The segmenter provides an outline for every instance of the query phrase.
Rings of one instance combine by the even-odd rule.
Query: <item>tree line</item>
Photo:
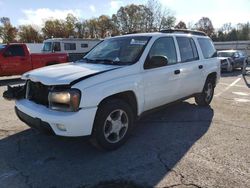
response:
[[[103,15],[96,18],[86,19],[85,20],[76,18],[73,14],[68,14],[66,19],[50,19],[46,21],[41,29],[38,29],[31,25],[21,25],[18,27],[13,26],[9,18],[5,17],[0,18],[0,37],[4,43],[15,42],[38,43],[48,38],[66,38],[70,37],[81,38],[102,38],[130,33],[143,32],[150,32],[159,31],[162,29],[172,28],[183,29],[193,29],[203,31],[215,41],[250,40],[250,23],[241,24],[237,24],[237,28],[233,27],[231,23],[224,24],[219,30],[215,30],[211,21],[208,17],[203,17],[194,24],[188,23],[188,27],[184,21],[176,23],[176,19],[171,10],[165,8],[156,0],[149,0],[146,5],[138,5],[132,4],[125,6],[121,6],[117,12],[111,16]]]

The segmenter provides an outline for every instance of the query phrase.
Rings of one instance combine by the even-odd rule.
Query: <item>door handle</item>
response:
[[[201,69],[203,68],[203,65],[199,65],[198,68]]]
[[[174,74],[180,74],[180,70],[176,70],[175,69]]]

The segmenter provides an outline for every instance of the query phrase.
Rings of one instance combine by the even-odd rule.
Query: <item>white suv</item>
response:
[[[209,105],[213,97],[214,89],[220,77],[220,62],[216,56],[216,51],[210,38],[201,32],[185,30],[165,30],[155,33],[145,33],[125,35],[106,39],[89,52],[82,60],[72,63],[50,66],[25,73],[21,78],[26,80],[26,84],[21,88],[9,88],[5,97],[11,93],[12,97],[16,98],[16,113],[21,120],[32,127],[50,130],[57,135],[70,137],[91,135],[91,139],[95,146],[108,150],[116,149],[126,141],[133,127],[134,120],[144,112],[177,100],[193,97],[198,105]]]

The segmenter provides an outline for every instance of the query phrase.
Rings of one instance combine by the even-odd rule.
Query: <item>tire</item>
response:
[[[195,102],[198,104],[196,105],[203,106],[208,106],[211,102],[213,98],[214,92],[214,84],[213,80],[208,78],[205,83],[202,93],[200,93],[195,96]]]
[[[232,71],[233,73],[233,66],[230,62],[230,64],[227,68],[227,72],[231,73]]]
[[[99,149],[104,150],[114,150],[118,148],[125,143],[129,136],[132,130],[134,117],[133,112],[130,106],[125,102],[121,100],[117,99],[112,99],[114,100],[109,100],[103,104],[98,108],[94,123],[94,125],[92,135],[90,140],[93,145]]]

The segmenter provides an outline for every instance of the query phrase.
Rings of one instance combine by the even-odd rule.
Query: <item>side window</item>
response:
[[[61,49],[60,42],[54,42],[53,45],[53,50],[56,51],[61,51]]]
[[[25,53],[23,47],[19,45],[13,45],[9,47],[6,52],[10,54],[12,56],[25,56]]]
[[[192,61],[200,59],[199,58],[196,46],[192,38],[184,37],[176,37],[176,38],[179,46],[181,58],[181,62],[187,62]]]
[[[81,46],[81,48],[88,48],[88,44],[86,43],[82,43]]]
[[[190,39],[192,49],[194,58],[195,60],[199,60],[199,57],[196,45],[193,39]]]
[[[64,50],[76,50],[76,43],[64,43]]]
[[[168,64],[173,64],[177,63],[177,59],[176,50],[173,38],[171,37],[163,37],[156,40],[151,48],[149,53],[148,56],[150,59],[153,56],[166,56],[168,59]]]
[[[212,58],[217,56],[217,53],[215,48],[211,39],[207,38],[198,38],[198,42],[201,48],[203,55],[205,59]]]

